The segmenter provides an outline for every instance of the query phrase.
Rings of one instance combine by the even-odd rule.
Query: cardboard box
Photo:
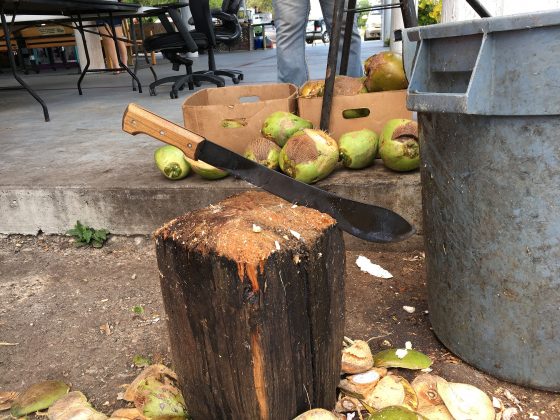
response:
[[[329,127],[329,132],[333,138],[337,140],[342,134],[350,131],[354,131],[366,128],[371,129],[379,134],[387,121],[396,118],[413,119],[413,112],[406,109],[406,90],[367,93],[350,96],[337,96],[333,97]],[[314,127],[319,128],[320,122],[322,102],[322,97],[316,98],[298,98],[299,115],[313,123]],[[345,119],[343,116],[343,111],[353,109],[363,109],[361,108],[369,109],[369,115],[361,118]]]
[[[248,142],[259,136],[263,123],[267,116],[276,111],[296,112],[298,87],[292,84],[262,84],[260,85],[246,85],[217,88],[210,88],[199,91],[186,99],[183,105],[184,123],[185,127],[233,151],[242,154]],[[244,125],[234,128],[225,128],[223,123],[234,120],[239,121]]]

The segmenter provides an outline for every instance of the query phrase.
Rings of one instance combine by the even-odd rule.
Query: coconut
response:
[[[383,375],[376,369],[373,369],[366,372],[354,375],[352,375],[342,379],[341,380],[338,387],[342,390],[349,393],[358,394],[365,398],[375,387]]]
[[[368,343],[362,340],[357,340],[352,343],[352,345],[342,350],[342,358],[341,369],[343,373],[356,374],[365,372],[373,367],[373,357]]]
[[[379,154],[385,165],[389,168],[396,171],[410,171],[418,168],[420,164],[420,155],[418,137],[418,126],[416,122],[408,119],[392,119],[387,122],[384,127],[380,138],[379,149]]]
[[[334,95],[351,96],[359,94],[368,92],[364,84],[364,80],[361,78],[357,78],[341,75],[335,77],[334,89],[333,93]]]
[[[282,111],[278,111],[269,115],[264,122],[261,131],[264,137],[273,141],[281,147],[283,147],[288,139],[294,134],[299,131],[306,128],[313,128],[313,124],[311,122],[289,112]]]
[[[56,401],[68,393],[69,389],[68,385],[59,381],[50,380],[35,384],[31,386],[23,392],[16,398],[11,406],[10,414],[14,417],[21,417],[34,412],[46,409],[52,405]]]
[[[491,400],[483,391],[469,384],[455,383],[448,382],[442,378],[437,378],[436,382],[438,394],[451,414],[455,419],[464,419],[493,420],[495,417],[495,411]]]
[[[136,407],[141,410],[144,416],[150,419],[157,420],[183,419],[188,416],[184,399],[179,389],[171,385],[166,385],[153,378],[148,378],[139,386],[137,395],[134,402]]]
[[[398,405],[403,406],[412,410],[416,409],[418,405],[418,400],[413,389],[406,379],[396,375],[387,375],[381,379],[377,385],[369,395],[365,398],[365,402],[372,407],[378,410],[382,409],[386,407]]]
[[[200,160],[193,160],[189,158],[185,157],[187,161],[191,166],[193,171],[200,176],[205,179],[211,180],[215,180],[223,178],[229,175],[228,172],[208,164]]]
[[[400,54],[387,51],[383,51],[368,58],[365,62],[364,67],[366,80],[365,81],[365,86],[369,92],[396,90],[405,89],[409,86],[405,75],[402,57]]]
[[[411,385],[416,393],[418,398],[418,408],[420,409],[426,407],[435,406],[443,404],[443,402],[440,397],[437,391],[437,380],[439,377],[435,375],[425,374],[421,374],[414,379]]]
[[[367,129],[362,129],[362,130],[345,133],[340,137],[338,142],[340,153],[340,157],[345,167],[355,169],[365,168],[373,163],[377,153],[379,140],[378,136],[374,131]]]
[[[325,409],[319,408],[314,408],[316,409],[309,410],[297,416],[292,420],[338,420],[339,418],[332,412]]]
[[[173,180],[181,179],[187,176],[190,172],[191,168],[189,164],[185,159],[184,153],[177,147],[170,145],[166,145],[157,149],[154,154],[154,159],[157,167],[166,178]]]
[[[339,155],[338,145],[334,139],[333,139],[323,131],[310,129],[305,129],[289,138],[289,139],[281,150],[279,158],[279,164],[282,171],[289,176],[299,181],[306,183],[314,183],[328,176],[334,169],[338,161]]]
[[[324,80],[314,80],[312,81],[308,81],[300,87],[299,92],[299,96],[305,98],[322,97],[324,93]]]
[[[368,420],[418,420],[422,418],[422,417],[406,408],[398,406],[391,406],[380,410],[372,414],[368,418]]]
[[[272,141],[263,137],[258,137],[250,142],[245,149],[244,156],[247,158],[271,169],[277,169],[279,166],[278,162],[280,150],[280,147]]]
[[[106,415],[95,410],[87,400],[84,394],[78,391],[74,391],[65,395],[56,401],[48,410],[48,416],[49,420],[103,420],[108,419]]]

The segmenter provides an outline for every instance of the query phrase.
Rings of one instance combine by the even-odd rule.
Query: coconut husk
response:
[[[356,374],[365,372],[373,367],[373,357],[369,346],[367,342],[360,340],[356,340],[353,344],[342,351],[342,360],[341,369],[343,373]]]

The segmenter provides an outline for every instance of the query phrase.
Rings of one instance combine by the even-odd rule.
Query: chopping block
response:
[[[344,277],[345,255],[342,235],[333,218],[316,210],[295,205],[263,191],[248,191],[172,220],[155,233],[157,257],[162,294],[168,320],[173,366],[178,375],[188,411],[193,419],[225,418],[268,419],[275,420],[290,419],[312,407],[333,408],[336,400],[336,388],[339,381],[344,322]]]

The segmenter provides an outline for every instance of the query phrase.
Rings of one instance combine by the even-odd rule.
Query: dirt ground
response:
[[[96,409],[108,414],[126,404],[117,398],[123,384],[129,383],[139,372],[132,362],[134,355],[148,356],[153,361],[171,365],[167,331],[160,290],[153,243],[148,237],[112,237],[102,249],[76,248],[67,236],[0,236],[0,391],[19,391],[34,383],[48,379],[60,379],[86,394]],[[431,331],[427,309],[424,264],[422,251],[405,253],[375,252],[360,253],[391,272],[395,278],[383,280],[361,272],[354,262],[359,253],[347,252],[346,305],[346,337],[368,340],[374,352],[390,346],[403,347],[406,341],[411,341],[416,349],[428,354],[434,361],[433,372],[451,381],[469,383],[500,399],[505,406],[514,406],[516,397],[522,410],[515,418],[560,419],[560,395],[532,390],[497,380],[480,372],[457,359],[440,344]],[[142,306],[144,311],[142,315],[134,314],[134,306]],[[413,314],[402,309],[404,305],[416,307]],[[416,374],[404,371],[402,375],[411,379]]]

